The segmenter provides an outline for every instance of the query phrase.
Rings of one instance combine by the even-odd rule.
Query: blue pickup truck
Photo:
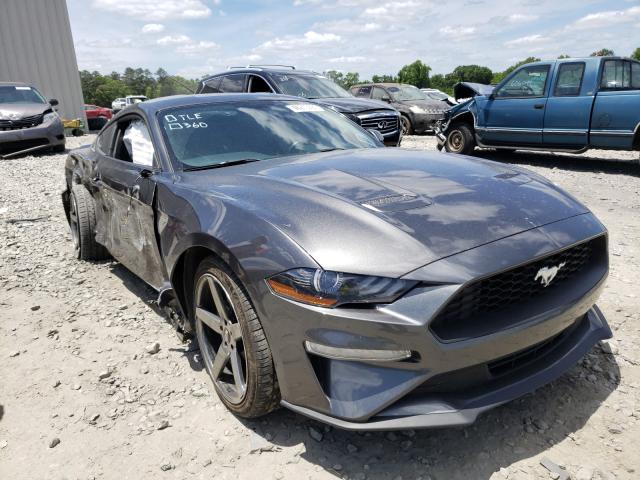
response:
[[[467,84],[467,90],[474,90],[476,96],[451,108],[436,126],[439,148],[454,153],[471,154],[476,146],[508,150],[522,149],[564,151],[578,153],[593,148],[628,150],[640,150],[640,62],[621,57],[592,57],[581,59],[574,58],[526,64],[515,70],[494,88]]]

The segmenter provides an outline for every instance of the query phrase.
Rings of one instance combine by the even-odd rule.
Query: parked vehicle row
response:
[[[347,429],[378,430],[468,425],[484,411],[542,387],[574,366],[599,341],[612,335],[606,320],[595,304],[608,273],[607,230],[587,208],[547,180],[518,167],[460,156],[382,148],[379,130],[367,132],[326,103],[293,95],[240,94],[173,96],[132,105],[109,121],[92,145],[71,152],[65,164],[66,191],[62,195],[77,258],[89,261],[113,256],[158,292],[158,304],[168,309],[177,329],[196,336],[203,363],[223,404],[241,417],[263,416],[281,405],[323,422]],[[274,73],[297,93],[321,92],[322,80],[304,73],[291,82]],[[214,87],[233,80],[241,92],[264,75],[240,71],[241,78],[209,78]]]
[[[575,58],[531,63],[518,68],[494,88],[463,83],[456,95],[477,96],[448,110],[436,129],[440,147],[450,152],[471,154],[476,146],[508,150],[531,149],[579,152],[592,148],[631,150],[640,148],[640,62],[622,57],[591,57],[582,59]]]
[[[40,92],[33,86],[16,82],[0,82],[0,157],[12,155],[45,149],[61,152],[65,150],[65,139],[63,122],[53,108],[59,103],[56,99],[46,100]]]
[[[449,106],[441,101],[432,99],[415,86],[395,83],[380,83],[376,84],[364,84],[353,86],[350,92],[355,96],[361,98],[369,98],[388,103],[392,106],[401,114],[401,118],[403,134],[407,135],[424,133],[433,131],[436,121],[441,120]]]
[[[136,104],[147,100],[148,98],[143,95],[133,95],[120,98],[116,98],[112,103],[112,109],[115,114],[128,106]]]

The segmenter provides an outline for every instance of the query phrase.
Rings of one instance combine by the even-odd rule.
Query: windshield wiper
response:
[[[194,171],[212,169],[244,164],[256,162],[260,161],[259,159],[249,158],[245,158],[247,159],[242,159],[215,164],[198,166],[193,166],[184,168],[183,171]]]
[[[347,150],[345,148],[337,147],[333,148],[331,148],[321,149],[317,151],[321,153],[327,152],[343,150]]]

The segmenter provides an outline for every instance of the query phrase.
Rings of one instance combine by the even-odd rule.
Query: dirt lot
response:
[[[474,426],[464,429],[358,434],[331,429],[282,409],[259,421],[241,421],[227,412],[212,391],[195,347],[181,344],[166,321],[152,307],[153,293],[116,262],[82,263],[73,259],[70,239],[60,202],[64,155],[43,155],[0,161],[0,479],[119,479],[191,478],[434,479],[499,479],[560,478],[539,465],[543,457],[565,467],[573,479],[640,479],[640,230],[640,167],[637,153],[596,152],[581,156],[522,153],[509,154],[481,153],[484,157],[521,164],[547,176],[586,203],[611,230],[611,274],[600,304],[614,331],[614,339],[591,352],[582,363],[552,385],[482,416]],[[432,137],[407,137],[404,147],[433,150],[435,145]],[[69,141],[77,145],[92,140],[86,137]]]

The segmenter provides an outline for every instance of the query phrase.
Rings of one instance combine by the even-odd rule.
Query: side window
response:
[[[628,89],[631,85],[631,62],[620,60],[608,60],[603,63],[602,76],[600,85],[601,89],[607,90]]]
[[[200,93],[220,93],[220,85],[222,78],[220,77],[216,77],[205,83]]]
[[[633,62],[632,64],[631,62],[631,85],[633,89],[640,89],[640,63]]]
[[[96,141],[97,148],[99,152],[105,155],[111,155],[111,147],[115,131],[116,131],[116,124],[112,124],[108,127],[103,129],[99,134]]]
[[[266,81],[261,77],[252,74],[249,78],[248,88],[248,92],[253,93],[273,93],[273,91]]]
[[[387,98],[389,98],[389,94],[382,88],[378,87],[373,87],[373,90],[372,99],[381,100],[386,97]]]
[[[555,89],[554,92],[554,96],[574,96],[579,95],[585,68],[585,63],[564,63],[559,66]]]
[[[358,97],[362,97],[369,98],[371,93],[372,87],[370,86],[364,86],[360,87],[355,87],[352,91],[353,94]]]
[[[139,165],[149,167],[153,167],[154,150],[146,124],[140,118],[128,121],[120,122],[118,126],[119,133],[114,150],[114,158]]]
[[[535,97],[539,97],[544,95],[549,69],[549,65],[536,65],[529,67],[524,67],[516,72],[494,95],[499,98],[510,98]]]
[[[243,92],[243,90],[245,75],[243,74],[231,74],[223,77],[220,87],[220,93],[239,93]]]

